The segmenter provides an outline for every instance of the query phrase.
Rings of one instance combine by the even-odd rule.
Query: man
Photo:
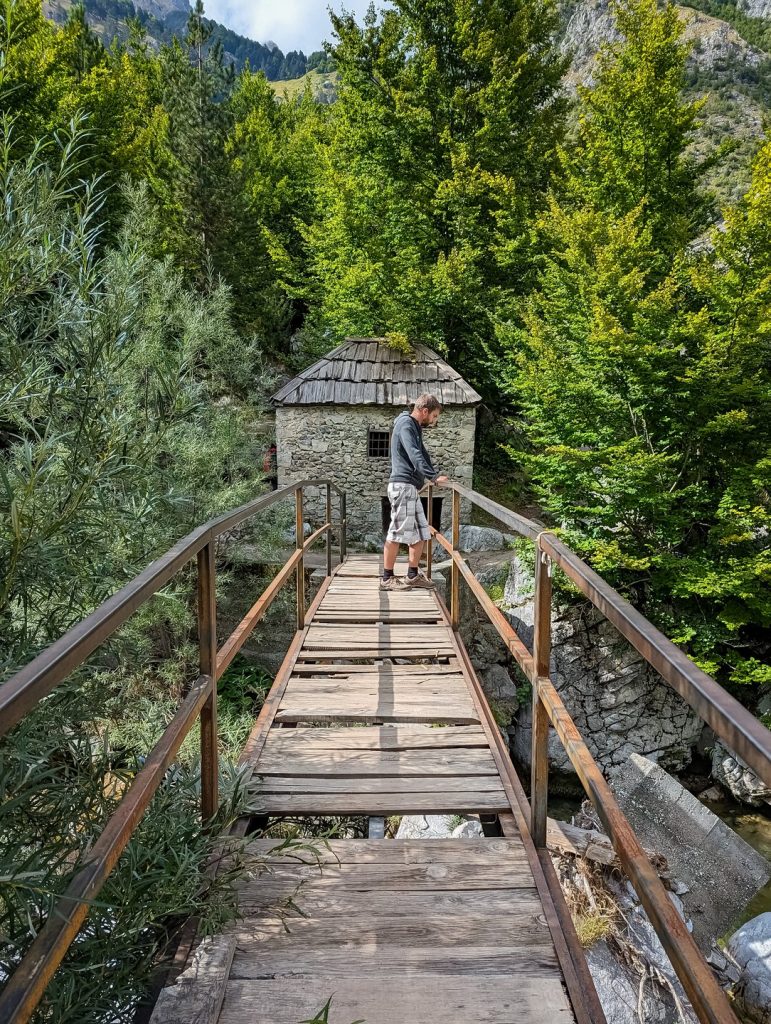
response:
[[[384,570],[380,585],[381,590],[421,589],[433,589],[434,585],[418,568],[424,544],[430,537],[429,527],[418,496],[426,478],[440,485],[449,482],[448,476],[438,474],[423,444],[422,435],[423,428],[435,428],[442,407],[436,397],[430,394],[421,394],[415,403],[412,412],[404,411],[395,420],[391,440],[391,458],[392,466],[387,493],[391,506],[391,521],[384,548]],[[394,567],[401,543],[409,546],[409,561],[408,574],[404,581],[395,576]]]

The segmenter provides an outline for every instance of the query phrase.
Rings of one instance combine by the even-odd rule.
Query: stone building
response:
[[[382,339],[350,338],[296,376],[271,397],[276,410],[277,473],[279,487],[303,478],[328,477],[347,492],[349,534],[353,536],[380,535],[390,515],[386,490],[390,469],[390,433],[394,418],[423,392],[434,393],[444,408],[437,427],[425,433],[424,440],[436,466],[453,479],[470,487],[472,482],[476,411],[481,397],[443,359],[426,346],[418,344],[409,356],[392,348]],[[446,530],[451,519],[451,493],[436,489],[433,520]],[[323,497],[307,491],[306,518],[315,525],[323,521]]]

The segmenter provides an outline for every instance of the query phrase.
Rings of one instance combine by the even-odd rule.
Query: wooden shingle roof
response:
[[[441,357],[425,345],[416,344],[410,356],[396,350],[381,339],[350,338],[289,381],[272,396],[271,401],[275,406],[333,404],[360,405],[370,404],[400,406],[413,402],[423,392],[433,393],[443,405],[473,405],[481,402],[481,396]]]

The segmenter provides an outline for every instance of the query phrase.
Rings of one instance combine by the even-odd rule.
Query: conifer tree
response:
[[[252,74],[247,68],[238,78],[230,103],[233,126],[226,144],[234,185],[241,200],[238,217],[228,240],[224,272],[233,289],[235,312],[244,330],[257,332],[272,350],[285,352],[290,332],[302,324],[305,310],[299,294],[305,275],[305,253],[299,226],[313,216],[312,176],[307,170],[317,157],[319,138],[326,116],[326,108],[316,103],[308,86],[299,102],[279,102],[263,73]]]
[[[230,123],[227,101],[235,80],[232,66],[225,64],[221,40],[211,41],[212,29],[204,17],[202,0],[198,0],[189,17],[184,44],[176,40],[161,53],[163,105],[168,117],[167,141],[171,160],[159,173],[158,190],[162,205],[169,247],[179,255],[191,279],[203,285],[209,276],[208,261],[224,246],[230,224],[230,190],[225,145]]]

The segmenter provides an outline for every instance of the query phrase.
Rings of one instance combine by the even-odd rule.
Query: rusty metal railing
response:
[[[552,566],[556,563],[576,586],[697,713],[731,749],[737,753],[771,786],[771,733],[739,703],[682,652],[553,533],[472,490],[452,482],[446,486],[453,491],[451,540],[431,525],[432,538],[451,556],[449,607],[451,623],[456,630],[460,622],[459,581],[462,576],[533,688],[531,765],[530,832],[536,847],[545,849],[548,790],[547,739],[552,725],[600,818],[623,867],[635,889],[699,1019],[706,1024],[739,1024],[725,995],[672,902],[551,680],[550,666],[552,587]],[[535,544],[535,577],[533,650],[532,654],[480,584],[458,550],[461,497],[478,506],[519,535]],[[427,573],[431,573],[433,558],[430,541],[427,553]],[[432,508],[432,489],[429,485],[428,508]]]
[[[194,530],[0,687],[0,738],[8,732],[148,600],[176,575],[194,557],[197,561],[197,600],[200,674],[91,849],[84,865],[75,873],[0,996],[0,1020],[5,1024],[23,1024],[28,1020],[88,914],[89,905],[105,883],[184,740],[200,716],[202,824],[210,820],[218,809],[218,769],[217,682],[294,571],[295,576],[297,629],[303,629],[305,611],[304,554],[325,533],[327,575],[332,572],[332,490],[340,497],[339,520],[341,562],[346,552],[346,494],[329,480],[304,480],[265,495]],[[295,500],[295,551],[221,648],[217,650],[215,544],[218,537],[277,502],[293,496]],[[326,487],[326,522],[304,540],[303,491],[310,487]]]

